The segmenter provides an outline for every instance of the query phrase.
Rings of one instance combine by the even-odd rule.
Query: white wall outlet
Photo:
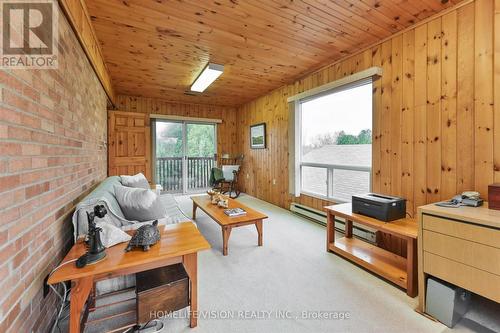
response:
[[[276,179],[273,179],[273,185],[276,185]]]
[[[246,178],[249,179],[249,175],[250,174],[246,173]]]

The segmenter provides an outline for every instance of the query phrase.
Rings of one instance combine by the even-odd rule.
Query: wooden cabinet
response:
[[[423,206],[418,209],[419,235],[418,250],[419,260],[419,287],[422,291],[419,295],[419,310],[425,311],[425,302],[426,280],[429,275],[434,276],[475,293],[500,303],[500,211],[489,210],[487,205],[477,208],[470,207],[450,208],[439,207],[434,205]]]
[[[151,150],[151,143],[150,122],[148,114],[118,111],[109,111],[108,116],[108,175],[131,175],[142,172],[150,182],[152,181],[151,160],[152,155]]]

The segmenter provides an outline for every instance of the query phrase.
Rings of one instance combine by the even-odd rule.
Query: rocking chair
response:
[[[229,197],[233,199],[237,198],[241,192],[238,188],[238,175],[240,171],[244,156],[241,154],[232,156],[228,154],[222,154],[220,162],[220,168],[215,167],[211,169],[210,183],[213,190],[216,190],[223,194],[229,193]]]

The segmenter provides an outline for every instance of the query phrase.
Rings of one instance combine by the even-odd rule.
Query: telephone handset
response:
[[[467,191],[455,196],[450,200],[436,203],[437,206],[456,208],[458,207],[465,206],[478,207],[483,205],[483,199],[480,198],[479,192],[471,191]]]

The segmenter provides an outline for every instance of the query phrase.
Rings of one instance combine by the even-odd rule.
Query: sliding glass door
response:
[[[175,193],[201,192],[209,187],[210,170],[216,164],[216,125],[209,123],[198,123],[182,121],[177,121],[155,120],[155,155],[156,160],[155,169],[156,183],[163,186],[164,192]]]
[[[186,173],[187,179],[187,192],[195,192],[204,189],[206,189],[210,186],[209,181],[211,168],[215,166],[216,158],[216,124],[189,123],[185,123],[186,137],[186,165],[187,169]]]

